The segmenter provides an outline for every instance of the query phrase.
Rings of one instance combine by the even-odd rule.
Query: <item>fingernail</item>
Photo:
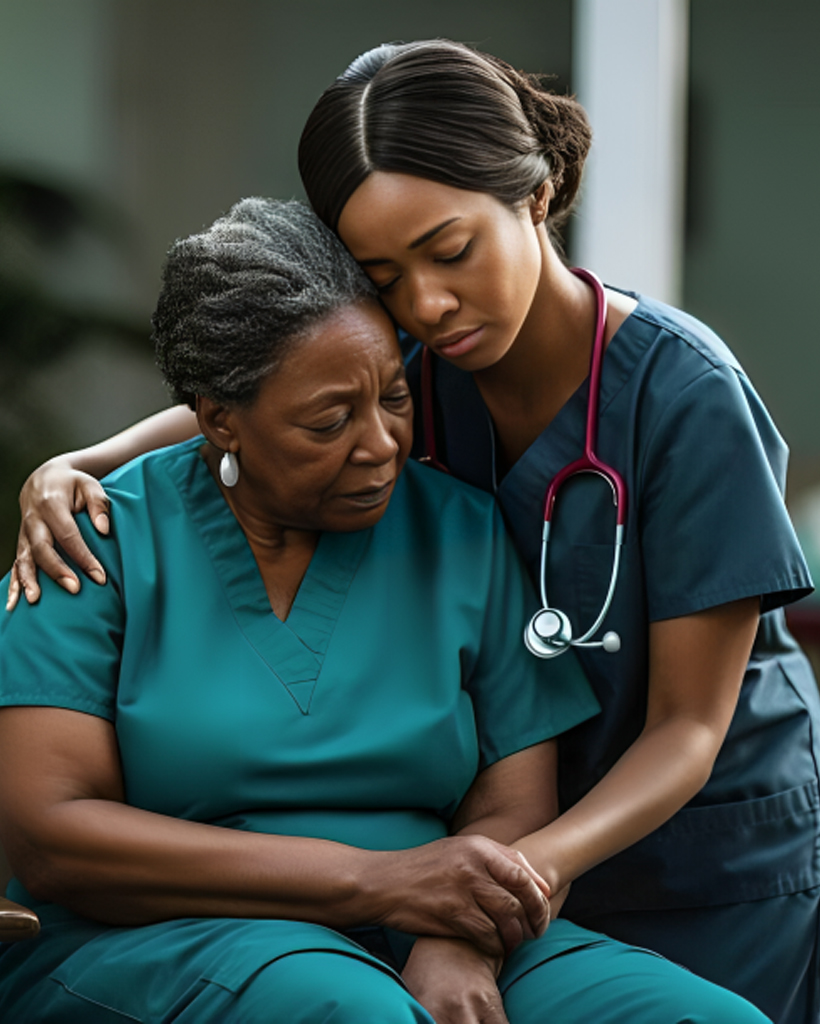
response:
[[[71,577],[61,577],[58,582],[61,586],[72,594],[76,594],[80,590],[79,582],[75,579]]]
[[[102,533],[107,533],[109,529],[109,519],[107,515],[103,513],[99,513],[94,520],[94,524],[97,530]]]
[[[96,568],[89,569],[88,575],[94,582],[101,585],[106,582],[106,577],[104,571],[100,568]]]

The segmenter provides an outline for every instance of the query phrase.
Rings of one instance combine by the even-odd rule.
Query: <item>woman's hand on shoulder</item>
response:
[[[467,941],[456,939],[422,938],[416,942],[401,976],[411,993],[439,1024],[509,1024],[496,980],[502,960],[481,953]]]
[[[40,588],[37,578],[38,567],[70,593],[77,593],[81,587],[78,576],[66,563],[55,548],[56,543],[71,557],[80,569],[96,583],[103,584],[106,580],[104,569],[85,544],[74,518],[79,511],[86,510],[96,529],[106,535],[109,529],[109,504],[104,489],[94,477],[73,468],[66,456],[57,456],[36,469],[27,479],[20,494],[21,521],[16,556],[10,579],[6,608],[10,611],[15,607],[22,591],[29,603],[34,603],[40,598]]]
[[[365,900],[372,909],[369,920],[410,934],[465,938],[490,956],[504,956],[525,939],[541,936],[549,922],[549,888],[521,854],[491,839],[476,835],[441,839],[419,847],[374,855],[365,882]]]

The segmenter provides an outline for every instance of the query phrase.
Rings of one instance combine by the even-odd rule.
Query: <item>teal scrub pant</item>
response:
[[[131,976],[121,947],[107,964],[105,944],[98,944],[88,976],[79,976],[74,984],[45,976],[33,985],[2,1020],[50,1024],[123,1024],[136,1021],[150,1024],[433,1024],[432,1018],[404,989],[395,973],[351,944],[351,952],[309,949],[287,953],[226,984],[213,980],[221,975],[209,964],[214,949],[207,939],[208,922],[192,923],[191,959],[199,964],[184,984],[163,958],[163,942],[152,943],[148,929],[139,929],[140,981]],[[609,940],[559,920],[550,927],[563,938],[577,938],[579,945],[551,956],[545,942],[544,959],[500,984],[510,1024],[681,1024],[765,1024],[768,1018],[738,996],[703,980],[653,953]],[[141,993],[147,979],[156,981],[169,972],[167,994],[161,1009]],[[239,945],[253,933],[281,922],[242,922],[236,922]],[[117,974],[117,985],[107,987],[111,997],[101,996],[100,975],[111,977],[110,972]],[[230,923],[218,924],[224,942]]]

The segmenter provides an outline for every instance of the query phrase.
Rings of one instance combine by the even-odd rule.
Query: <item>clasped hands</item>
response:
[[[496,980],[506,956],[523,940],[542,936],[550,921],[549,886],[534,870],[521,853],[482,836],[449,837],[411,850],[384,854],[384,869],[392,874],[386,895],[381,897],[388,905],[378,908],[375,919],[379,924],[421,936],[417,941],[402,975],[410,991],[440,1024],[507,1024]],[[384,881],[378,868],[369,879],[374,890],[385,894]]]

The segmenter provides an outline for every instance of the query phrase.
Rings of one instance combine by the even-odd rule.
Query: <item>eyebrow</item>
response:
[[[424,244],[449,225],[461,219],[458,215],[444,221],[430,229],[413,241],[407,246],[408,250],[413,250]],[[385,258],[376,258],[358,261],[361,267],[380,265],[393,262]]]
[[[331,384],[322,390],[313,394],[308,400],[307,404],[313,405],[326,404],[336,401],[342,401],[357,393],[358,389],[344,384]],[[403,362],[399,362],[395,372],[387,386],[391,386],[406,376],[405,369]]]

